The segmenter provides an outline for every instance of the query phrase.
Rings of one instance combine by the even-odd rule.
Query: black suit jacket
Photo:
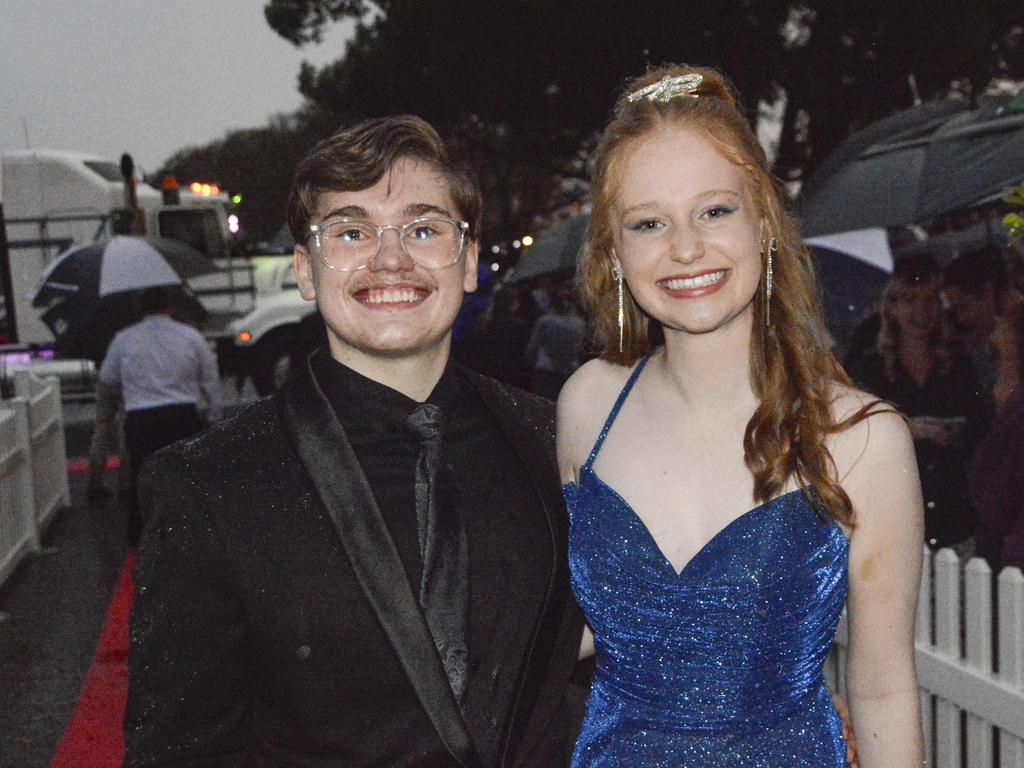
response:
[[[162,450],[146,463],[140,486],[146,530],[141,543],[132,620],[128,704],[125,721],[127,766],[482,766],[393,543],[344,431],[306,364],[277,396],[253,404],[238,416],[199,437]],[[488,765],[564,766],[579,712],[579,693],[569,683],[583,622],[568,589],[565,517],[553,455],[551,403],[466,372],[520,458],[535,489],[531,497],[546,524],[540,531],[546,587],[542,594],[509,594],[506,639],[499,652],[470,671],[469,686],[488,690],[495,713]]]

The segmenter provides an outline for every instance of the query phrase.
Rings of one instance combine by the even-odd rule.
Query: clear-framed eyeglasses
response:
[[[402,225],[376,225],[365,220],[341,218],[310,225],[316,250],[327,267],[336,271],[352,272],[367,268],[380,251],[383,235],[386,230],[396,230],[401,247],[414,263],[428,270],[442,269],[456,264],[462,256],[465,239],[469,226],[467,222],[437,217],[419,218]]]

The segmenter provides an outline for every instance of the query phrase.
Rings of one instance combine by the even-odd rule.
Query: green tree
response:
[[[293,115],[281,115],[274,118],[265,127],[232,131],[222,139],[202,147],[190,147],[180,151],[166,161],[156,176],[172,175],[184,182],[199,179],[215,182],[232,194],[242,194],[242,203],[237,210],[244,237],[249,240],[265,240],[271,238],[282,226],[293,169],[312,144],[331,131],[330,118],[315,109],[308,108]]]
[[[313,103],[348,119],[406,110],[419,113],[447,133],[477,166],[487,191],[496,235],[506,238],[526,228],[534,215],[562,202],[565,179],[581,177],[580,152],[591,146],[623,82],[653,64],[676,61],[716,65],[728,72],[751,109],[784,93],[786,104],[777,170],[787,179],[800,180],[849,133],[920,99],[942,98],[956,87],[973,97],[994,77],[1024,77],[1024,52],[1018,2],[999,0],[883,0],[783,2],[643,0],[633,3],[576,0],[554,3],[537,0],[386,0],[369,16],[367,3],[341,0],[270,0],[265,7],[268,21],[277,32],[297,45],[319,38],[325,25],[346,17],[359,20],[358,31],[342,59],[320,70],[304,65],[299,89]]]
[[[1003,217],[1002,223],[1006,230],[1010,244],[1024,246],[1024,181],[1018,186],[1010,189],[1003,199],[1007,203],[1016,208],[1020,207],[1021,211],[1012,210]]]
[[[793,22],[772,76],[788,97],[777,169],[787,179],[803,179],[848,135],[894,112],[911,106],[918,100],[928,101],[958,95],[975,100],[994,78],[1024,78],[1024,33],[1018,1],[992,0],[862,0],[847,2],[808,0],[793,7]]]
[[[382,114],[412,111],[435,124],[479,175],[486,199],[485,234],[489,241],[509,241],[532,230],[551,211],[587,195],[587,159],[624,83],[650,66],[672,61],[716,65],[728,72],[755,120],[759,103],[785,99],[776,171],[787,180],[802,180],[850,133],[915,102],[958,94],[973,99],[994,77],[1024,79],[1024,26],[1019,17],[1019,0],[728,0],[682,3],[677,0],[558,0],[376,0],[269,0],[264,9],[271,28],[297,46],[319,40],[328,24],[356,19],[356,33],[340,59],[320,69],[304,63],[297,79],[308,106],[263,128],[234,132],[209,145],[182,150],[165,165],[183,178],[202,175],[244,195],[241,218],[248,234],[264,238],[281,226],[292,169],[307,147],[339,125]]]
[[[379,6],[382,13],[362,20],[342,59],[319,70],[305,64],[300,75],[300,90],[311,102],[345,120],[398,112],[418,113],[438,127],[477,170],[488,202],[487,232],[495,239],[507,241],[532,229],[537,216],[581,196],[587,170],[580,154],[591,147],[624,80],[649,66],[671,60],[732,61],[743,76],[741,85],[759,94],[769,88],[764,64],[786,12],[785,2],[760,2],[723,3],[711,1],[683,8],[679,4],[646,0],[628,4],[588,0],[484,2],[476,0],[392,0]],[[298,44],[316,37],[328,21],[362,12],[357,3],[274,1],[266,5],[268,21],[282,36]]]

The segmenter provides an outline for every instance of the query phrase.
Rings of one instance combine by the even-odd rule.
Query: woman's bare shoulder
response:
[[[868,392],[849,385],[834,383],[831,392],[831,404],[834,423],[839,427],[835,434],[838,441],[859,444],[875,441],[887,442],[893,440],[900,441],[909,436],[906,420],[894,405]]]
[[[904,417],[893,405],[869,393],[850,386],[838,384],[833,387],[833,419],[841,428],[830,437],[829,446],[840,483],[851,497],[857,496],[868,490],[883,477],[892,477],[894,473],[911,475],[916,483],[916,462],[910,430]]]
[[[585,363],[570,376],[562,390],[562,394],[568,394],[570,398],[581,397],[590,397],[607,391],[614,390],[616,394],[626,382],[631,372],[631,367],[611,363],[599,358],[595,358]]]
[[[567,481],[584,462],[619,393],[627,381],[631,371],[629,367],[595,359],[582,365],[566,382],[559,395],[557,409],[557,429],[559,464],[562,470],[563,480]]]

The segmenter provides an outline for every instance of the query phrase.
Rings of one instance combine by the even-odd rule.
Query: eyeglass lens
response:
[[[395,225],[380,227],[365,221],[353,220],[340,220],[327,223],[320,231],[319,243],[322,257],[332,268],[349,271],[366,267],[380,250],[382,237],[387,230],[394,229],[399,235],[402,248],[414,262],[425,268],[434,269],[449,266],[457,261],[461,249],[462,231],[457,223],[446,219],[420,219],[399,227]]]

